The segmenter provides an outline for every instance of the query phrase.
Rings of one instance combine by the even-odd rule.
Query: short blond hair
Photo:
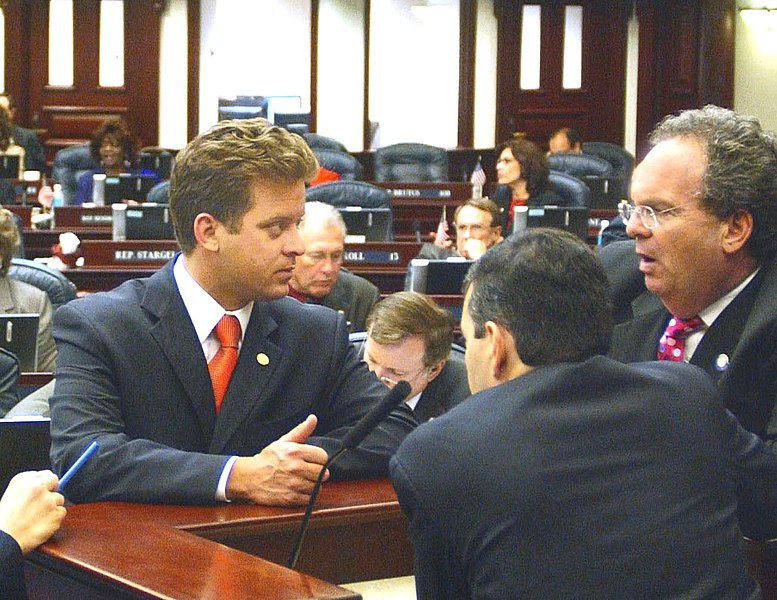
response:
[[[238,230],[243,217],[251,208],[251,186],[256,181],[293,184],[300,181],[309,182],[317,173],[318,165],[315,157],[303,138],[271,124],[263,118],[224,120],[194,139],[178,153],[170,182],[169,201],[176,237],[183,252],[188,254],[195,248],[196,242],[193,229],[196,216],[201,213],[209,213],[233,233]]]

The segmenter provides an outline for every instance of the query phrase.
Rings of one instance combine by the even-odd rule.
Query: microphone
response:
[[[420,221],[416,219],[416,220],[413,221],[412,226],[413,230],[415,234],[415,239],[418,244],[422,243],[421,230],[421,225]]]
[[[322,467],[314,486],[313,490],[301,523],[299,532],[291,553],[287,562],[287,567],[291,569],[295,568],[312,510],[325,473],[329,466],[341,455],[346,451],[356,448],[398,404],[408,396],[411,390],[410,384],[405,381],[398,381],[394,387],[390,389],[383,399],[366,414],[361,419],[343,438],[341,447],[335,454],[328,458],[326,462]]]

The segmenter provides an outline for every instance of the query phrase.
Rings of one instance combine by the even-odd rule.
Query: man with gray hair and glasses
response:
[[[667,360],[690,362],[702,368],[716,381],[728,409],[735,414],[743,426],[777,449],[777,268],[774,255],[777,248],[777,153],[773,134],[763,131],[757,120],[713,105],[665,118],[651,135],[652,149],[635,170],[631,187],[632,202],[619,206],[632,242],[619,242],[602,249],[601,256],[615,290],[628,288],[627,280],[642,276],[646,290],[631,300],[629,315],[615,330],[610,355],[622,361]]]

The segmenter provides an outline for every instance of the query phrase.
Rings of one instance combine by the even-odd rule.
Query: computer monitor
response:
[[[588,207],[535,206],[516,206],[514,210],[513,225],[513,234],[530,227],[548,227],[564,229],[576,235],[583,240],[587,241],[588,215]]]
[[[125,200],[135,200],[141,202],[145,201],[149,191],[157,183],[157,178],[153,175],[139,175],[127,173],[123,173],[116,176],[106,176],[105,181],[104,201],[107,206]]]
[[[408,268],[409,290],[427,294],[450,295],[462,295],[462,287],[464,279],[470,267],[474,261],[458,257],[446,259],[412,259]]]
[[[20,157],[17,155],[0,154],[0,179],[17,179],[19,176],[19,169]]]
[[[139,163],[141,170],[151,171],[157,174],[160,180],[166,180],[170,178],[172,168],[173,158],[171,152],[141,152],[139,155]]]
[[[243,119],[260,117],[264,118],[268,118],[268,100],[263,96],[254,96],[241,95],[230,98],[222,97],[218,99],[218,120],[233,119]]]
[[[393,239],[392,230],[392,213],[390,208],[368,208],[356,206],[337,207],[347,227],[347,235],[346,242],[355,243],[377,241],[389,241]]]
[[[175,239],[173,227],[168,204],[146,204],[131,206],[124,204],[113,204],[113,240],[164,240]]]
[[[308,133],[310,112],[274,112],[274,124],[290,131],[301,135],[307,133]]]
[[[51,441],[50,434],[50,419],[46,417],[35,417],[9,418],[0,419],[0,495],[4,492],[11,478],[18,473],[23,471],[51,469],[49,454]]]
[[[39,324],[39,314],[29,313],[21,313],[17,314],[0,314],[0,346],[13,353],[18,359],[21,372],[35,372],[37,368],[37,339]]]

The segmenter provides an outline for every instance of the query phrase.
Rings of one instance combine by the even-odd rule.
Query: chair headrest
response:
[[[324,148],[313,148],[313,151],[318,161],[320,166],[336,173],[344,180],[355,180],[361,178],[362,168],[358,160],[350,154],[336,150]]]
[[[348,206],[359,206],[367,208],[391,208],[391,196],[387,190],[364,182],[356,181],[334,181],[311,187],[306,190],[306,201],[319,201],[339,207]]]
[[[449,163],[447,151],[443,148],[417,143],[400,143],[379,148],[375,151],[374,160],[375,181],[428,182],[443,182],[449,180]]]
[[[345,145],[333,138],[315,133],[306,133],[302,135],[309,147],[314,150],[319,148],[322,149],[329,149],[347,153],[348,151]]]
[[[614,174],[613,166],[607,161],[602,158],[591,155],[572,153],[556,153],[547,157],[547,163],[549,168],[553,170],[560,171],[579,177],[588,176],[596,176],[604,178],[610,177]]]
[[[8,277],[27,283],[45,291],[48,295],[54,309],[68,302],[76,297],[76,286],[61,273],[39,262],[20,258],[13,258],[8,273]]]

